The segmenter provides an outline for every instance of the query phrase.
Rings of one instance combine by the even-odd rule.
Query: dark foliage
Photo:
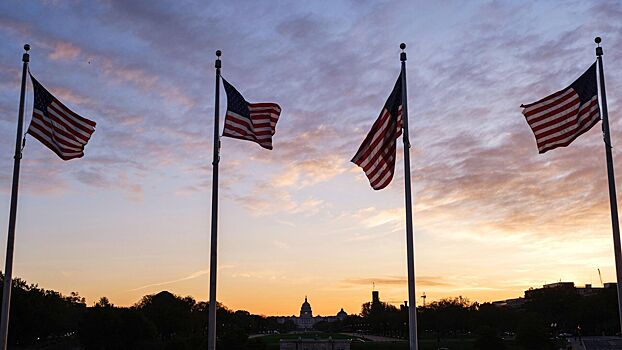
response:
[[[489,326],[482,326],[477,333],[477,337],[474,344],[474,350],[501,350],[505,349],[505,346],[501,337],[500,338],[495,329]]]
[[[115,349],[188,349],[205,348],[209,306],[207,302],[197,302],[191,297],[182,297],[166,292],[145,296],[133,307],[115,307],[104,297],[91,307],[87,307],[83,298],[73,292],[68,297],[54,291],[42,289],[15,278],[13,287],[9,339],[11,346],[44,348],[50,344],[62,349],[64,344],[71,344],[71,348],[79,348],[100,350]],[[443,299],[418,308],[419,333],[422,338],[435,339],[439,345],[446,338],[474,338],[474,349],[503,349],[503,338],[514,338],[517,345],[525,349],[544,350],[554,347],[553,341],[559,333],[575,333],[580,326],[582,335],[612,335],[618,328],[616,288],[601,289],[583,297],[571,289],[551,289],[531,292],[529,298],[518,308],[498,307],[489,303],[472,303],[462,297]],[[277,318],[254,315],[242,310],[232,311],[218,303],[217,316],[217,341],[219,349],[265,349],[267,345],[259,338],[248,338],[252,333],[286,333],[297,328],[292,322],[278,323]],[[317,323],[314,329],[328,333],[349,332],[375,334],[400,338],[408,338],[408,307],[398,307],[378,301],[363,304],[360,315],[351,315],[341,321]]]
[[[76,293],[72,293],[68,296],[64,296],[55,291],[42,289],[33,284],[29,284],[18,278],[13,280],[11,295],[10,324],[9,333],[9,343],[17,345],[30,345],[42,341],[49,341],[69,336],[75,333],[86,307],[85,301]],[[4,275],[0,275],[0,280],[4,283]]]

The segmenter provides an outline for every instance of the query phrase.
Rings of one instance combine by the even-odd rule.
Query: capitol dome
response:
[[[337,313],[336,317],[340,320],[344,320],[348,316],[346,312],[345,312],[343,308],[341,308],[341,310]]]
[[[308,303],[307,298],[305,295],[305,300],[302,305],[301,308],[300,313],[300,317],[312,317],[312,312],[311,305]]]

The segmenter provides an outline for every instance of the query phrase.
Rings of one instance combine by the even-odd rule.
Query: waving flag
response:
[[[280,105],[273,103],[248,103],[236,89],[223,78],[222,80],[227,96],[227,110],[225,119],[223,136],[252,141],[258,143],[261,147],[272,150],[272,137],[275,133],[275,128],[281,112]]]
[[[574,82],[566,88],[531,104],[521,105],[524,109],[522,112],[535,135],[539,153],[543,153],[554,148],[567,146],[579,136],[592,128],[600,119],[597,91],[596,70],[596,63],[595,63]]]
[[[351,161],[362,168],[369,180],[370,184],[374,190],[379,190],[385,188],[391,181],[394,173],[396,153],[396,140],[402,133],[402,112],[401,73],[378,118],[373,125],[370,131]]]
[[[95,129],[96,123],[80,116],[69,109],[51,94],[31,75],[31,79],[34,87],[34,103],[32,120],[27,132],[59,156],[62,160],[68,160],[84,156],[84,148]]]

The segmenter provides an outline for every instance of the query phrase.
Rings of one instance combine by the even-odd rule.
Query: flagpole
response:
[[[10,304],[12,281],[15,230],[17,209],[18,189],[19,181],[20,165],[22,154],[24,106],[26,83],[26,77],[28,70],[29,55],[30,45],[25,43],[24,48],[25,52],[22,58],[23,66],[18,119],[15,148],[13,174],[8,233],[6,251],[5,270],[2,300],[2,307],[0,321],[0,337],[2,344],[2,350],[6,350],[8,345],[8,332]]]
[[[411,184],[410,171],[410,159],[409,152],[410,144],[409,140],[408,123],[407,95],[406,72],[406,54],[404,50],[407,46],[402,42],[399,47],[403,50],[400,55],[401,65],[402,110],[403,130],[404,158],[405,190],[406,222],[407,258],[408,270],[408,274],[409,312],[409,334],[410,350],[416,350],[418,346],[417,333],[416,299],[415,286],[414,252],[412,214]]]
[[[603,62],[602,60],[603,50],[600,46],[601,38],[596,36],[595,41],[597,45],[596,52],[599,71],[600,83],[600,95],[602,111],[602,125],[605,148],[607,167],[609,191],[610,205],[612,226],[614,245],[614,252],[616,269],[617,283],[618,309],[620,325],[622,331],[622,259],[618,213],[614,170],[612,153],[606,96]]]
[[[217,58],[215,62],[216,74],[215,95],[214,118],[214,134],[213,157],[212,202],[211,225],[210,271],[209,317],[208,324],[208,350],[216,350],[216,310],[217,306],[216,299],[217,283],[216,285],[217,271],[217,245],[218,193],[218,173],[220,157],[219,154],[220,145],[219,126],[219,93],[220,87],[221,51],[217,49],[216,54]]]

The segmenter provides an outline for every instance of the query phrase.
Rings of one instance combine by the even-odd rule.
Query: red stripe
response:
[[[550,108],[555,107],[555,109],[535,118],[528,120],[528,124],[533,124],[548,118],[571,108],[581,103],[579,96],[575,93],[568,94],[569,95],[550,105],[542,107],[542,111]],[[526,118],[527,118],[538,113],[525,113]],[[576,98],[576,102],[570,102],[568,101]]]
[[[395,143],[395,139],[392,140],[392,141],[387,144],[383,145],[382,149],[377,153],[371,159],[363,169],[366,173],[370,170],[375,163],[376,161],[380,160],[384,161],[385,158],[389,158],[391,154],[389,153],[394,153],[395,151],[396,144]],[[370,176],[370,178],[372,177],[374,176]]]
[[[27,132],[28,133],[38,140],[44,145],[51,150],[56,154],[62,159],[64,160],[68,160],[81,157],[85,155],[82,151],[79,155],[71,156],[67,156],[63,154],[60,150],[58,150],[56,146],[50,143],[45,139],[34,133],[29,129]]]
[[[280,106],[278,104],[274,103],[250,103],[248,104],[249,108],[256,107],[272,107],[279,111],[280,113],[281,109]]]
[[[251,140],[243,136],[239,136],[237,135],[224,133],[223,136],[244,140],[253,141],[260,145],[261,147],[272,150],[273,148],[270,142],[258,142],[254,140]]]
[[[258,140],[261,139],[266,139],[261,137],[263,136],[270,136],[270,137],[274,134],[270,130],[258,132],[260,131],[257,131],[253,132],[253,130],[246,130],[239,127],[229,121],[225,121],[225,128],[229,127],[230,128],[235,131],[239,133],[243,133],[254,137]],[[249,129],[253,129],[252,126],[251,128],[247,128]]]
[[[540,139],[550,135],[554,134],[563,130],[573,125],[573,124],[577,124],[582,115],[585,113],[585,108],[581,106],[581,110],[578,113],[567,116],[562,117],[552,122],[547,124],[553,125],[563,120],[567,120],[567,122],[557,127],[537,135],[537,139]],[[588,104],[586,104],[587,110],[588,110],[599,103],[595,100]],[[534,132],[543,128],[533,128]],[[546,142],[549,143],[548,139]]]
[[[54,133],[47,129],[31,124],[29,130],[33,129],[33,132],[42,134],[50,138],[57,147],[60,152],[65,153],[73,153],[83,151],[83,147],[77,147],[72,145],[68,145],[67,143],[60,140],[54,136]],[[77,149],[70,149],[75,148]]]
[[[584,133],[591,129],[601,118],[591,119],[595,116],[600,112],[596,110],[589,114],[588,118],[584,119],[581,123],[579,123],[577,128],[571,132],[560,135],[557,137],[547,140],[542,143],[538,143],[538,147],[544,146],[546,147],[539,153],[543,153],[548,150],[553,149],[559,147],[563,147],[567,146],[579,136]],[[545,146],[568,137],[574,135],[569,140],[561,144],[552,145],[551,147],[547,147]],[[583,127],[589,124],[590,123],[592,124],[581,131]]]
[[[546,101],[550,99],[553,99],[561,95],[567,91],[569,89],[567,88],[562,90],[561,90],[543,98],[535,102],[528,104],[524,105],[526,104],[521,105],[521,107],[526,109],[530,108],[530,107],[541,103]]]
[[[396,141],[402,132],[401,128],[402,122],[400,109],[395,121],[386,108],[381,113],[355,155],[352,160],[356,164],[362,167],[370,183],[371,187],[375,190],[380,190],[387,186],[392,180],[395,167],[396,147]],[[377,152],[372,154],[373,150],[378,148]],[[361,165],[367,163],[364,167]]]
[[[271,134],[259,134],[255,133],[255,134],[251,133],[246,130],[239,128],[234,125],[226,123],[225,124],[224,130],[228,129],[239,134],[242,134],[253,138],[253,141],[260,142],[264,142],[267,140],[271,140]],[[260,138],[260,136],[270,136],[266,138]],[[225,135],[228,136],[230,135]]]
[[[376,190],[380,190],[384,188],[390,183],[392,179],[394,174],[393,169],[392,168],[389,172],[388,171],[389,175],[385,181],[386,182],[384,182],[380,184],[372,185],[373,189]]]
[[[387,127],[392,130],[387,130],[384,135],[376,139],[376,142],[369,147],[366,151],[363,159],[372,159],[363,169],[365,170],[369,169],[370,163],[372,163],[377,157],[385,152],[390,151],[393,144],[395,144],[395,140],[401,135],[401,130],[397,133],[395,129],[391,124]],[[372,155],[371,152],[380,144],[380,149],[376,153]],[[364,162],[362,161],[359,166]]]
[[[88,134],[89,136],[88,137],[79,132],[75,130],[75,128],[67,124],[64,120],[60,119],[48,111],[47,116],[48,117],[41,117],[44,119],[48,119],[48,118],[53,120],[67,129],[74,137],[80,139],[81,141],[79,142],[86,144],[88,141],[92,132],[92,131]],[[47,108],[51,109],[53,108],[49,107]]]
[[[82,147],[86,144],[77,138],[75,134],[69,133],[57,127],[52,123],[41,115],[37,113],[33,113],[33,121],[38,120],[45,124],[48,128],[53,128],[55,133],[59,134],[65,137],[78,143],[78,145],[71,144],[64,141],[62,142],[71,147],[78,147],[78,148]],[[31,120],[31,125],[33,125],[32,122]]]
[[[578,125],[576,129],[572,130],[561,135],[555,138],[542,141],[543,144],[546,144],[564,138],[564,134],[567,138],[567,136],[578,131],[580,127],[589,121],[594,113],[594,112],[598,113],[598,108],[594,111],[585,119],[581,120],[584,115],[590,110],[588,109],[581,108],[582,112],[572,116],[568,119],[568,123],[562,125],[554,129],[548,131],[544,133],[537,135],[536,139],[541,140],[545,137],[561,131],[576,124]],[[590,108],[594,106],[594,103],[590,104]]]
[[[71,120],[71,116],[67,113],[67,110],[57,108],[52,105],[49,105],[48,108],[54,111],[63,118],[63,123],[68,126],[72,129],[77,130],[77,129],[81,130],[86,133],[90,136],[93,132],[95,130],[85,127],[85,126],[75,122]]]
[[[229,124],[225,123],[224,131],[225,130],[226,132],[227,129],[242,135],[250,137],[255,141],[257,141],[257,140],[255,136],[256,135],[250,134],[246,131],[247,130],[241,129],[231,124]],[[229,136],[231,135],[227,135],[225,136]]]
[[[567,141],[561,144],[551,145],[553,146],[543,148],[543,149],[539,151],[540,154],[544,153],[550,150],[560,147],[565,147],[569,145],[571,143],[578,137],[588,131],[596,124],[600,121],[600,118],[596,118],[598,119],[593,120],[584,130],[576,134],[571,138]],[[586,120],[590,120],[592,119],[588,119]]]
[[[370,183],[374,188],[379,187],[378,185],[382,184],[384,182],[380,182],[387,174],[391,174],[390,176],[391,178],[394,170],[395,156],[387,158],[388,162],[384,162],[384,158],[380,160],[378,166],[374,169],[373,174],[368,174],[368,176]],[[372,181],[375,175],[376,179]]]
[[[278,117],[273,117],[273,115],[272,114],[262,113],[252,113],[252,111],[250,115],[251,119],[269,119],[274,122],[276,123],[278,121]],[[267,117],[269,118],[266,118]]]
[[[93,121],[85,118],[77,114],[68,108],[61,102],[58,99],[54,98],[54,102],[56,102],[58,104],[63,108],[68,111],[69,114],[75,118],[93,127],[93,128],[96,127],[96,122]]]
[[[352,161],[356,164],[360,166],[369,156],[372,150],[376,148],[376,147],[384,137],[381,134],[374,142],[374,137],[382,128],[386,123],[386,127],[384,131],[385,136],[391,126],[391,121],[389,120],[390,114],[385,108],[382,113],[373,125],[363,142],[359,148]]]
[[[249,113],[250,120],[245,118],[242,119],[231,114],[227,111],[224,125],[223,136],[256,142],[262,147],[268,149],[272,150],[272,137],[275,133],[275,127],[281,111],[279,104],[269,103],[248,103]],[[256,130],[261,128],[270,128],[265,130]],[[247,130],[243,129],[242,126],[246,127]],[[237,127],[235,124],[241,125]]]
[[[568,112],[563,114],[556,118],[542,124],[534,126],[535,122],[529,122],[531,127],[534,132],[541,130],[558,123],[566,119],[570,119],[575,117],[579,111],[580,105],[581,103],[578,99],[575,103],[569,106],[559,113]],[[570,110],[575,109],[574,113]]]
[[[273,123],[268,122],[266,123],[253,123],[253,126],[256,128],[264,128],[269,127],[267,128],[272,128],[272,130],[274,130],[272,124]]]
[[[257,108],[255,108],[249,107],[249,111],[251,114],[254,113],[273,114],[278,116],[279,114],[280,116],[280,110],[278,110],[271,108],[269,109],[265,107]]]

